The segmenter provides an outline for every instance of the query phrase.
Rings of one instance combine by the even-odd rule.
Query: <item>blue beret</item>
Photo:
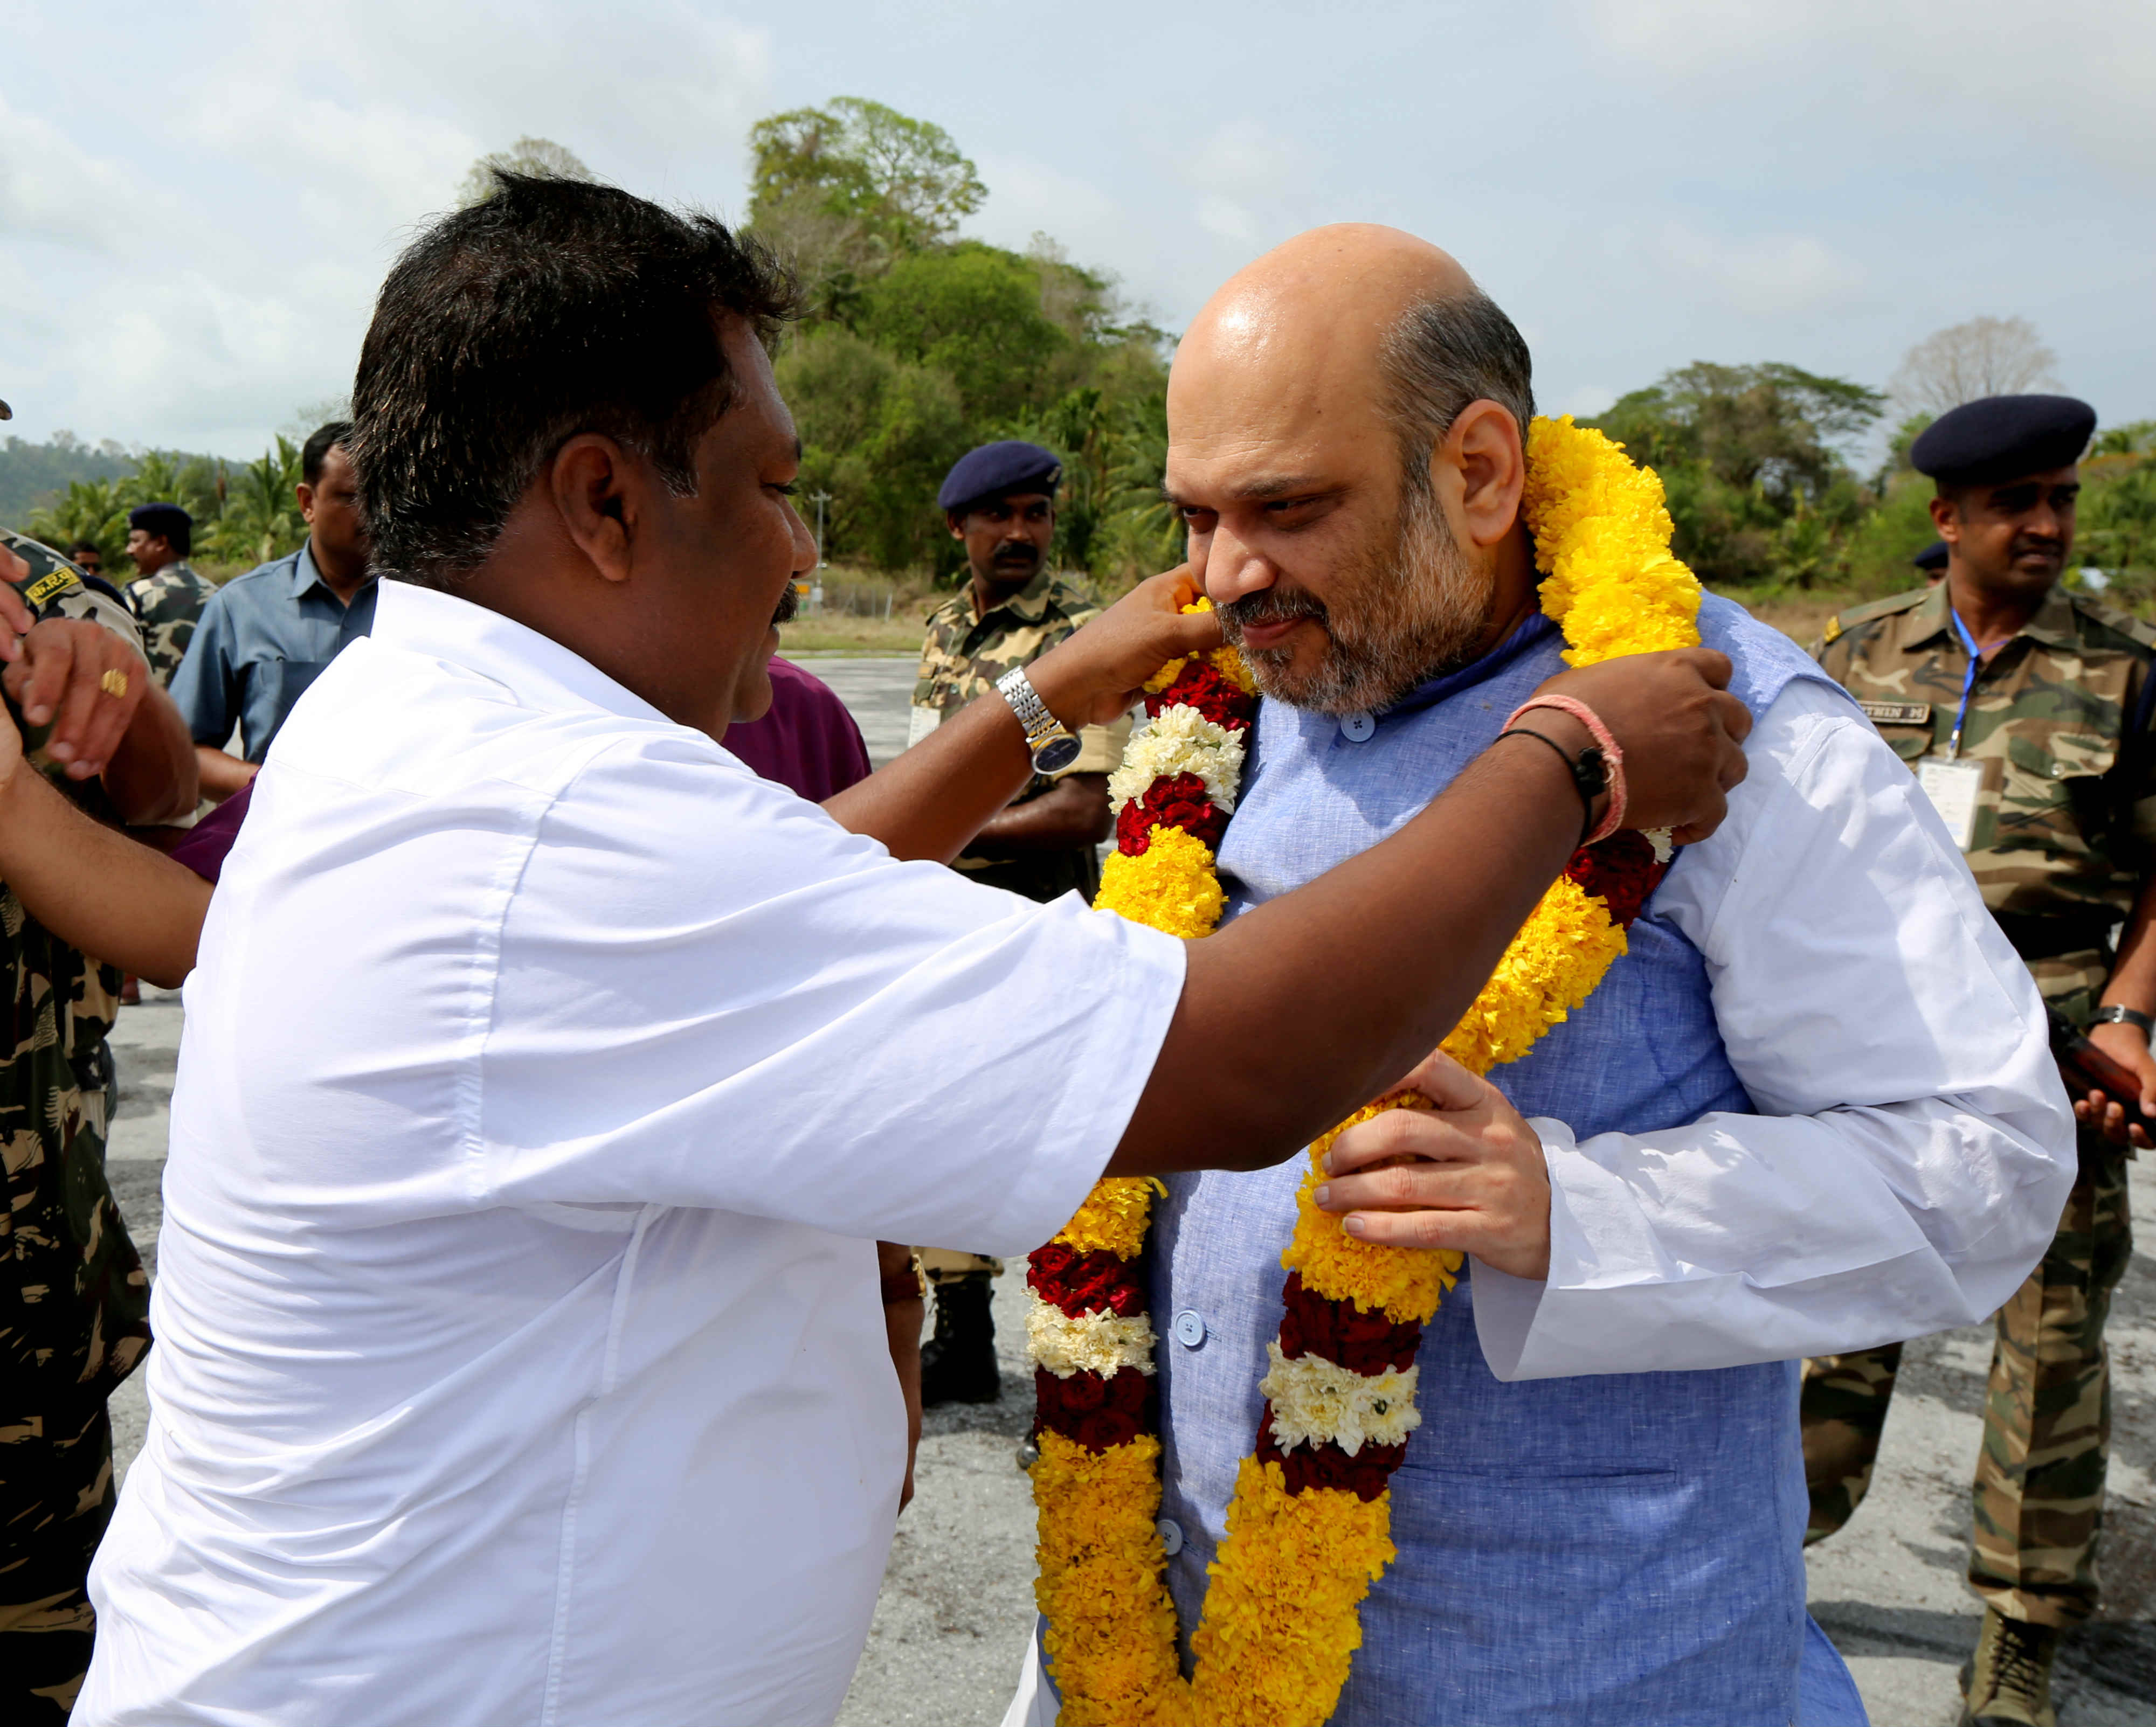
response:
[[[938,508],[959,515],[975,504],[1014,492],[1041,491],[1052,495],[1062,475],[1060,459],[1048,449],[1020,440],[1005,440],[979,446],[952,464],[936,497]]]
[[[1936,540],[1915,556],[1912,561],[1915,566],[1926,571],[1946,568],[1949,561],[1949,548],[1943,540]]]
[[[140,529],[149,536],[172,538],[175,529],[183,533],[192,533],[192,519],[190,514],[177,504],[170,502],[149,502],[134,507],[129,513],[128,520],[131,529]]]
[[[1910,463],[1918,471],[1951,484],[1994,484],[2073,464],[2086,448],[2096,424],[2096,412],[2086,403],[2069,397],[2033,394],[1991,397],[1964,404],[1942,415],[1916,439],[1910,450]]]

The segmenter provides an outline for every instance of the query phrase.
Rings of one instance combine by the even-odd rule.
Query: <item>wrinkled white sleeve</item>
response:
[[[1500,1379],[1713,1368],[1870,1347],[1982,1320],[2002,1304],[2051,1240],[2075,1175],[2075,1122],[2048,1049],[2043,1006],[2025,969],[1987,914],[1964,861],[1911,773],[1837,693],[1802,680],[1785,687],[1747,742],[1749,773],[1716,834],[1681,855],[1653,903],[1704,955],[1727,1057],[1761,1114],[1712,1114],[1684,1128],[1577,1140],[1563,1123],[1538,1120],[1552,1183],[1551,1268],[1542,1284],[1473,1266],[1475,1311],[1485,1357]]]

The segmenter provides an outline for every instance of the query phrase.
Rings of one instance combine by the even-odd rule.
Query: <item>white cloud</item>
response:
[[[1743,74],[1763,94],[1804,92],[1816,120],[1834,107],[1861,108],[1922,129],[1964,123],[1967,151],[1980,158],[1991,145],[2066,146],[2105,172],[2147,177],[2156,166],[2156,8],[2143,3],[2068,4],[2032,10],[2019,0],[1584,0],[1583,9],[1594,38],[1645,76],[1701,89]]]
[[[18,110],[0,91],[0,232],[15,237],[49,239],[95,251],[112,251],[122,233],[126,213],[140,204],[145,187],[120,164],[92,154],[72,131],[64,130],[41,115]]]
[[[1690,278],[1710,290],[1699,297],[1717,299],[1741,311],[1762,316],[1823,310],[1848,300],[1866,279],[1863,268],[1815,237],[1805,234],[1772,234],[1743,238],[1708,235],[1683,223],[1671,221],[1664,227],[1661,249],[1683,278]]]
[[[501,0],[316,0],[299,28],[287,4],[249,0],[192,21],[132,23],[90,13],[29,33],[55,65],[110,60],[137,28],[181,30],[168,50],[185,69],[150,114],[68,129],[0,101],[0,218],[12,267],[35,267],[36,292],[8,293],[0,359],[26,437],[69,424],[128,440],[249,454],[303,402],[343,396],[380,277],[414,226],[449,205],[473,159],[528,133],[558,139],[606,177],[654,197],[721,208],[740,202],[747,126],[772,104],[769,33],[679,0],[641,7],[633,22],[601,0],[509,6]]]
[[[1555,412],[1559,415],[1568,414],[1584,418],[1599,415],[1614,404],[1618,398],[1618,392],[1602,385],[1590,384],[1573,388],[1567,395]]]

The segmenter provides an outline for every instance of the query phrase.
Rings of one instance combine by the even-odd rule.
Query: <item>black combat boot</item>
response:
[[[991,1273],[970,1272],[935,1282],[936,1328],[921,1353],[922,1403],[927,1408],[949,1403],[983,1404],[997,1401],[1000,1396],[1000,1377],[995,1351],[991,1299]]]
[[[1988,1608],[1976,1652],[1962,1670],[1964,1727],[2056,1727],[2056,1715],[2050,1699],[2050,1683],[2060,1635],[2057,1629],[2008,1618]]]

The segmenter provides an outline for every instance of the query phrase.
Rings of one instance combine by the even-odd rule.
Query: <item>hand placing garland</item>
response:
[[[1419,1093],[1382,1098],[1314,1143],[1285,1266],[1284,1315],[1260,1387],[1265,1398],[1252,1453],[1243,1459],[1186,1680],[1178,1665],[1175,1609],[1163,1583],[1153,1330],[1138,1269],[1157,1181],[1104,1179],[1060,1234],[1030,1258],[1029,1340],[1037,1380],[1039,1602],[1065,1727],[1311,1727],[1332,1715],[1360,1640],[1359,1604],[1391,1560],[1389,1482],[1419,1423],[1415,1360],[1424,1328],[1457,1279],[1462,1255],[1358,1241],[1315,1203],[1327,1152],[1342,1131],[1392,1108],[1430,1109]],[[1227,648],[1169,664],[1146,687],[1147,720],[1109,782],[1118,837],[1096,904],[1187,939],[1210,934],[1225,904],[1214,860],[1238,794],[1257,691],[1239,655]],[[1671,528],[1659,480],[1599,433],[1563,419],[1533,422],[1522,507],[1535,541],[1543,611],[1563,628],[1570,665],[1696,643],[1699,584],[1669,551]],[[1668,864],[1667,847],[1615,826],[1613,809],[1532,914],[1443,1050],[1476,1074],[1517,1058],[1596,987]]]

